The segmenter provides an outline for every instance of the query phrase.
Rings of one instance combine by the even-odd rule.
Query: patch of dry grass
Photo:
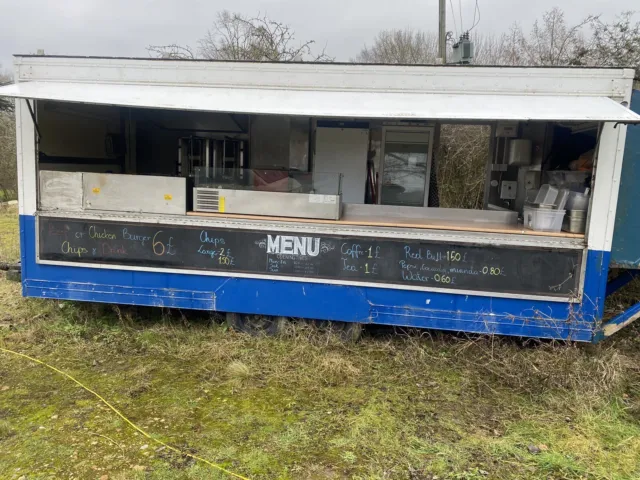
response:
[[[309,325],[294,324],[285,338],[254,337],[236,333],[205,315],[150,309],[21,300],[23,313],[41,310],[46,314],[0,332],[2,345],[38,356],[74,374],[112,401],[137,423],[167,441],[255,478],[382,478],[403,479],[452,478],[634,478],[640,471],[639,349],[617,349],[618,339],[596,347],[482,337],[464,338],[438,333],[372,332],[357,344],[344,344],[332,333]],[[20,468],[29,475],[85,476],[105,472],[112,478],[215,478],[207,468],[143,446],[150,442],[138,436],[91,397],[42,368],[2,354],[0,390],[0,414],[9,434],[0,437],[0,470]],[[10,294],[15,284],[0,283],[3,293]],[[134,465],[145,466],[145,471],[132,471]],[[623,334],[638,336],[637,328]],[[533,445],[540,453],[529,453]]]
[[[17,218],[18,215],[16,206],[7,206],[0,203],[0,264],[7,263],[14,263],[20,260],[19,232]]]
[[[162,440],[255,479],[505,479],[640,479],[640,325],[633,325],[598,346],[484,337],[463,337],[437,332],[370,329],[359,343],[344,343],[339,333],[312,323],[293,322],[281,338],[253,337],[228,330],[218,317],[206,313],[26,299],[20,298],[20,284],[0,280],[0,345],[35,356],[67,371],[104,396],[132,420]],[[228,478],[207,466],[168,452],[132,430],[94,397],[41,366],[0,353],[0,470],[6,478],[28,478],[195,479]],[[610,300],[609,314],[640,299],[638,283],[632,283]]]
[[[250,367],[246,364],[238,360],[232,362],[227,366],[226,370],[229,376],[233,379],[246,379],[251,377],[251,371]]]

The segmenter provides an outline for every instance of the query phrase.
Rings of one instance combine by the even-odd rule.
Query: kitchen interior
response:
[[[297,117],[133,108],[48,101],[36,102],[36,115],[41,136],[38,141],[39,209],[45,211],[108,211],[124,213],[184,215],[200,217],[259,218],[354,225],[582,237],[586,227],[599,124],[565,124],[546,122],[484,122],[491,125],[483,211],[434,207],[439,125],[436,121],[399,121]]]

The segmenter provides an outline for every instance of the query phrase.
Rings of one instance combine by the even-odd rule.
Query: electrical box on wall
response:
[[[526,170],[524,174],[524,186],[525,190],[530,190],[534,189],[539,188],[540,183],[540,179],[541,173],[538,171],[530,171]]]
[[[532,142],[528,139],[508,139],[507,158],[507,163],[511,166],[526,166],[531,164]]]
[[[497,123],[495,136],[505,138],[514,138],[518,136],[518,122],[501,122]]]
[[[460,36],[460,40],[452,45],[451,55],[448,63],[459,64],[468,64],[472,63],[474,56],[475,50],[474,46],[474,42],[470,40],[468,32]]]
[[[504,200],[511,200],[516,199],[517,187],[517,181],[502,181],[501,184],[500,194],[500,198]]]

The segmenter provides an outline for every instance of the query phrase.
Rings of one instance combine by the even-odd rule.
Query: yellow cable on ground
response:
[[[42,361],[24,354],[0,347],[0,351],[22,357],[34,362],[42,365],[66,377],[96,397],[107,406],[133,428],[147,438],[159,444],[180,455],[186,456],[198,461],[202,462],[212,467],[233,477],[243,480],[249,480],[248,478],[230,471],[219,465],[200,457],[180,450],[153,437],[136,425],[126,417],[122,413],[96,392],[92,390],[70,375]]]

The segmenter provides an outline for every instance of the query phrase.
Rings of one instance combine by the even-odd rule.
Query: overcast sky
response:
[[[295,31],[297,40],[313,39],[337,60],[348,61],[382,29],[410,27],[437,32],[438,0],[236,0],[226,2],[217,0],[0,0],[0,62],[5,70],[12,68],[12,53],[34,53],[41,48],[48,54],[129,56],[147,56],[145,45],[175,43],[197,47],[197,41],[206,31],[215,17],[216,12],[225,9],[249,15],[265,12],[270,18],[289,24]],[[583,0],[571,2],[556,0],[478,0],[482,19],[476,29],[481,32],[498,33],[505,30],[515,21],[527,28],[546,10],[558,4],[565,10],[568,21],[577,21],[590,13],[601,14],[608,20],[621,11],[640,7],[638,0]],[[469,28],[473,19],[475,0],[461,0],[462,26]],[[447,30],[455,30],[451,7],[453,3],[457,28],[460,29],[459,0],[447,0]]]

